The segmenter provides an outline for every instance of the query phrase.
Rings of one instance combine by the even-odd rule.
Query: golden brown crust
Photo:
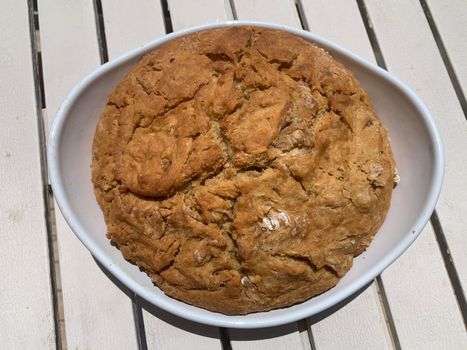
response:
[[[172,41],[145,56],[111,94],[97,127],[93,147],[92,179],[97,199],[105,215],[109,238],[117,244],[125,258],[141,267],[166,294],[188,303],[228,314],[242,314],[292,305],[321,293],[335,285],[351,267],[353,258],[367,248],[384,219],[390,204],[395,168],[386,132],[374,112],[369,98],[352,74],[323,50],[291,34],[252,27],[234,27],[196,33]]]

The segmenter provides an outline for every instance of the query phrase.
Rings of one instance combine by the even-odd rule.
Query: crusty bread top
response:
[[[119,247],[125,258],[141,267],[165,293],[188,303],[228,314],[241,314],[291,305],[323,292],[336,284],[352,265],[353,257],[365,250],[383,221],[388,210],[394,181],[395,168],[386,132],[374,112],[369,98],[350,71],[323,50],[300,38],[284,32],[253,27],[233,27],[195,33],[169,42],[143,57],[134,69],[120,83],[111,95],[98,123],[94,140],[92,171],[96,197],[105,215],[109,238]]]

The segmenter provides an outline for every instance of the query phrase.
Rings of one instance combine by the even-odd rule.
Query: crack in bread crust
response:
[[[332,288],[350,268],[354,257],[366,249],[386,216],[394,183],[395,167],[386,131],[375,114],[369,98],[352,73],[323,50],[304,40],[287,33],[253,27],[236,27],[204,31],[176,39],[147,54],[113,91],[97,125],[93,146],[92,176],[96,197],[104,213],[108,236],[127,260],[139,266],[168,295],[191,304],[227,314],[244,314],[293,305]]]

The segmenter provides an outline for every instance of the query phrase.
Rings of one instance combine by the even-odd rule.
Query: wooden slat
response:
[[[227,0],[198,0],[194,1],[178,0],[168,0],[169,9],[171,17],[173,29],[175,31],[202,24],[223,21],[233,19],[231,9]]]
[[[103,12],[108,53],[109,59],[112,59],[120,55],[157,38],[165,34],[165,30],[160,1],[150,0],[138,0],[138,2],[127,0],[101,0]]]
[[[381,3],[377,1],[369,0],[366,4],[382,51],[389,70],[410,84],[428,106],[437,122],[444,144],[446,155],[446,168],[444,184],[437,206],[437,210],[454,262],[465,285],[467,278],[467,257],[466,253],[467,239],[465,232],[467,228],[467,202],[465,201],[467,170],[462,164],[467,163],[467,153],[460,150],[467,148],[467,126],[459,104],[429,28],[419,2],[414,0],[397,3],[391,2]],[[401,344],[411,348],[458,348],[465,347],[467,339],[461,315],[448,279],[443,272],[444,268],[438,249],[433,250],[437,245],[430,227],[410,251],[392,267],[382,274],[384,281],[388,281],[386,291],[394,317]]]
[[[467,43],[466,37],[467,19],[467,4],[465,0],[452,0],[448,1],[432,0],[426,0],[444,45],[462,89],[465,97],[467,94]]]
[[[165,31],[160,2],[155,1],[135,2],[127,0],[119,0],[117,4],[114,0],[102,0],[104,24],[110,61],[116,56],[164,35]],[[147,344],[149,349],[221,349],[219,330],[213,327],[207,327],[180,320],[159,310],[148,308],[149,312],[143,308],[143,315]],[[171,323],[167,319],[176,321]],[[182,323],[183,328],[177,322]]]
[[[393,348],[375,283],[373,283],[369,288],[342,309],[329,317],[314,323],[313,317],[310,322],[314,340],[318,349],[333,349],[348,348],[371,349],[384,349]],[[334,41],[340,45],[368,60],[374,62],[374,56],[356,2],[334,0],[328,1],[322,0],[302,1],[304,14],[310,31]],[[332,336],[339,333],[339,337]],[[354,321],[358,317],[358,322]],[[367,334],[372,334],[371,338]]]
[[[376,287],[374,283],[343,308],[323,319],[316,320],[316,317],[311,317],[307,323],[311,326],[315,348],[320,349],[392,349],[392,343],[381,307]]]
[[[43,65],[44,80],[47,84],[46,101],[49,127],[58,108],[69,90],[100,63],[97,39],[92,6],[89,0],[84,2],[80,1],[74,4],[70,1],[46,0],[38,0],[41,43],[41,50],[45,55]]]
[[[144,321],[146,332],[146,338],[148,349],[152,349],[177,350],[181,349],[206,350],[214,349],[221,350],[222,348],[219,331],[218,327],[211,327],[185,320],[167,313],[161,310],[147,305],[143,311]]]
[[[301,27],[300,20],[296,8],[294,0],[234,0],[235,6],[238,19],[245,20],[251,20],[264,21],[287,25],[294,27]]]
[[[70,349],[137,349],[137,343],[131,303],[130,299],[105,276],[86,249],[73,234],[57,209],[56,219],[63,297],[67,346]],[[46,103],[50,120],[56,112],[59,105],[71,88],[88,73],[100,64],[93,5],[93,1],[71,1],[49,0],[39,2],[39,14]]]
[[[386,293],[390,306],[398,336],[402,349],[465,349],[467,345],[467,334],[457,304],[450,286],[450,281],[444,270],[442,259],[438,250],[434,255],[433,246],[437,244],[433,239],[433,232],[431,224],[415,242],[412,247],[382,274]]]
[[[55,349],[54,316],[52,305],[49,266],[49,259],[42,186],[36,103],[35,99],[32,56],[30,40],[27,1],[2,1],[0,5],[0,31],[1,35],[0,48],[0,121],[0,182],[2,187],[0,199],[0,254],[2,261],[0,265],[0,306],[1,314],[0,331],[1,347],[7,349]]]
[[[367,37],[366,31],[356,2],[352,1],[332,0],[310,0],[308,1],[302,1],[302,6],[308,27],[309,31],[333,41],[356,54],[374,63],[375,61],[373,51]]]
[[[311,347],[306,329],[303,333],[297,333],[297,326],[294,322],[283,326],[262,329],[246,330],[229,330],[230,340],[231,338],[232,349],[247,350],[268,350],[272,349],[283,350],[293,350],[302,349],[311,350]]]

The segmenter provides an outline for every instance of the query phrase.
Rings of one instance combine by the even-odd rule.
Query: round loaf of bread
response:
[[[199,32],[172,40],[144,56],[111,94],[98,122],[93,145],[92,178],[98,202],[105,216],[108,237],[118,247],[125,258],[145,271],[156,285],[168,295],[190,304],[226,314],[243,314],[293,305],[323,292],[334,286],[351,267],[353,259],[367,248],[386,217],[394,184],[395,166],[386,131],[375,114],[369,98],[352,73],[322,49],[301,38],[285,32],[254,27],[236,26]]]

